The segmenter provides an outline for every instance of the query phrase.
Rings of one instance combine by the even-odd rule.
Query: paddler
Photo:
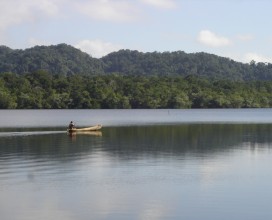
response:
[[[75,128],[75,123],[74,125],[73,121],[71,121],[68,127],[69,127],[70,130],[74,128]]]

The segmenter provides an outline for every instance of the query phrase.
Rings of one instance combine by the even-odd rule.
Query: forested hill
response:
[[[122,50],[110,54],[100,59],[96,59],[81,51],[71,46],[63,44],[52,46],[37,46],[23,50],[14,50],[4,46],[0,46],[0,73],[9,72],[20,74],[32,72],[39,70],[44,70],[54,75],[73,75],[77,74],[96,75],[106,75],[114,73],[125,75],[158,76],[185,76],[192,75],[206,77],[216,79],[224,79],[248,81],[251,80],[272,80],[272,64],[258,63],[252,62],[249,64],[240,63],[230,59],[206,53],[196,53],[188,54],[182,51],[172,52],[168,52],[158,53],[160,52],[145,53],[128,50]]]
[[[122,73],[126,75],[142,75],[149,76],[147,75],[172,76],[185,76],[192,75],[213,78],[240,80],[253,80],[260,77],[254,74],[254,70],[253,65],[240,63],[229,59],[210,54],[204,53],[187,54],[187,53],[181,51],[173,52],[165,52],[161,53],[157,52],[148,53],[144,53],[136,51],[124,50],[120,50],[120,51],[112,53],[102,58],[105,65],[105,72],[110,73]],[[272,79],[272,64],[271,66],[270,78]],[[268,70],[268,66],[264,67]]]
[[[40,70],[45,70],[50,73],[55,75],[59,74],[64,75],[69,75],[86,73],[91,74],[101,74],[104,72],[103,67],[103,63],[98,59],[93,58],[87,54],[71,46],[64,44],[60,44],[55,46],[35,46],[35,47],[23,50],[13,50],[7,47],[3,46],[0,47],[0,72],[10,72],[19,74],[32,72]]]

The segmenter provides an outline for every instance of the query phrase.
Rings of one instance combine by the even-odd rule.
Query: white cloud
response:
[[[32,22],[39,18],[40,18],[41,15],[45,15],[49,16],[56,15],[58,12],[58,8],[57,4],[58,0],[55,1],[51,0],[23,0],[25,1],[19,0],[9,0],[7,1],[3,0],[5,1],[0,1],[0,30],[4,30],[11,26],[23,23],[24,22]]]
[[[140,0],[142,3],[150,5],[156,7],[167,9],[172,9],[176,7],[176,5],[175,1],[171,0]]]
[[[198,41],[203,44],[210,47],[220,47],[227,46],[231,44],[231,42],[228,38],[220,36],[208,30],[201,30],[198,36]]]
[[[35,1],[36,4],[37,2],[37,8],[41,11],[48,15],[54,15],[52,16],[56,15],[59,11],[59,7],[58,4],[55,4],[59,1],[57,0],[58,1],[50,0],[43,0],[39,1]]]
[[[246,55],[245,53],[244,60],[244,61],[248,63],[252,61],[253,60],[257,62],[263,62],[272,63],[272,57],[265,56],[260,54],[254,53],[247,53]]]
[[[77,9],[82,13],[93,19],[108,21],[121,22],[135,21],[138,17],[138,13],[136,8],[130,1],[118,0],[90,0],[90,1],[78,4],[77,5]]]
[[[75,47],[89,54],[93,57],[99,58],[108,54],[112,52],[120,50],[122,48],[120,45],[116,45],[109,42],[105,42],[101,40],[84,40],[75,45]]]
[[[238,40],[243,41],[249,41],[253,40],[253,36],[249,34],[245,35],[238,35],[237,38]]]
[[[0,4],[0,29],[5,29],[11,25],[17,24],[22,22],[23,21],[27,20],[31,20],[31,16],[29,13],[29,7],[26,5],[22,4],[21,5],[19,1],[14,1],[10,0],[12,1],[1,1]]]

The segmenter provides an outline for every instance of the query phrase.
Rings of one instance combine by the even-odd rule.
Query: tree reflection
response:
[[[46,157],[53,157],[56,159],[60,159],[68,157],[73,159],[73,155],[90,154],[94,152],[101,151],[105,152],[109,155],[117,156],[121,158],[128,159],[143,155],[150,155],[155,156],[159,154],[177,155],[195,154],[199,156],[216,154],[239,147],[243,147],[243,143],[249,143],[252,148],[261,144],[266,144],[265,146],[270,147],[272,140],[271,131],[272,133],[272,124],[182,124],[178,125],[165,125],[143,126],[119,127],[107,127],[103,128],[103,137],[101,131],[97,132],[88,132],[72,134],[52,134],[4,137],[0,137],[0,155],[11,154],[15,154],[19,156]]]

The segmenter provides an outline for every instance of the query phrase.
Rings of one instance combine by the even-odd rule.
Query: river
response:
[[[210,110],[1,110],[0,149],[0,217],[4,220],[79,220],[100,219],[121,220],[166,219],[181,220],[218,219],[222,220],[261,219],[270,219],[272,215],[270,207],[272,176],[272,109],[214,109]],[[103,125],[102,131],[85,133],[70,136],[65,131],[70,120],[75,121],[78,127],[90,126],[98,123]]]

